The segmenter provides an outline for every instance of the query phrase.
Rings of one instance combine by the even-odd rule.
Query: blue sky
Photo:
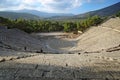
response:
[[[0,0],[0,11],[16,10],[28,9],[32,9],[45,12],[52,13],[70,13],[77,14],[84,13],[86,12],[95,10],[103,8],[109,6],[118,2],[120,2],[120,0]]]

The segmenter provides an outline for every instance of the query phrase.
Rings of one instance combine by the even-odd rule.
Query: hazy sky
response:
[[[32,9],[46,12],[53,13],[70,13],[77,14],[86,12],[99,9],[110,5],[114,4],[118,2],[120,2],[120,0],[0,0],[0,9],[1,11],[8,10],[15,10],[28,9]]]

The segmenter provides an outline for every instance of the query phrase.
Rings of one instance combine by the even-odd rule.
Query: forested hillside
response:
[[[91,26],[97,25],[103,21],[103,19],[98,16],[92,16],[94,17],[90,17],[86,19],[72,22],[64,21],[59,21],[61,22],[56,21],[44,20],[30,20],[20,19],[22,18],[13,20],[1,17],[0,18],[0,25],[8,26],[8,28],[17,28],[29,33],[34,32],[44,32],[57,31],[61,31],[70,32],[79,30],[84,32],[85,30]]]
[[[75,15],[70,17],[64,16],[63,17],[57,16],[55,18],[55,16],[47,19],[60,20],[77,20],[84,19],[90,16],[94,16],[97,15],[103,17],[113,16],[114,15],[120,11],[120,2],[117,3],[112,5],[105,8],[99,9],[100,10],[91,11],[81,14]]]
[[[0,16],[5,18],[16,19],[22,18],[23,19],[40,19],[39,16],[38,16],[31,14],[27,13],[23,13],[11,12],[4,11],[0,11]]]

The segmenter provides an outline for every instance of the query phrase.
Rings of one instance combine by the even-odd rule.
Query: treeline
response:
[[[94,17],[89,17],[86,19],[75,22],[65,22],[64,25],[64,31],[69,32],[79,30],[83,32],[88,28],[91,26],[96,26],[102,22],[104,20],[98,16],[92,16]]]
[[[74,22],[70,22],[64,21],[66,22],[62,21],[64,22],[60,21],[62,22],[55,21],[41,20],[29,20],[19,19],[13,20],[1,17],[0,18],[0,25],[8,26],[8,28],[17,28],[25,31],[26,32],[30,33],[33,32],[44,32],[59,31],[63,31],[68,32],[80,30],[80,31],[84,31],[91,26],[95,26],[99,24],[104,20],[98,16],[91,16],[93,17],[89,17],[86,19],[75,22],[73,21]]]

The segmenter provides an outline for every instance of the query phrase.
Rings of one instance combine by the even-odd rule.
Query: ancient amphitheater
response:
[[[88,30],[84,33],[78,37],[74,39],[65,38],[66,34],[67,33],[56,33],[44,34],[40,33],[36,34],[32,34],[30,35],[24,32],[17,29],[8,29],[5,27],[0,27],[0,80],[120,80],[120,18],[111,18],[111,19],[102,24],[97,27],[93,27]]]

